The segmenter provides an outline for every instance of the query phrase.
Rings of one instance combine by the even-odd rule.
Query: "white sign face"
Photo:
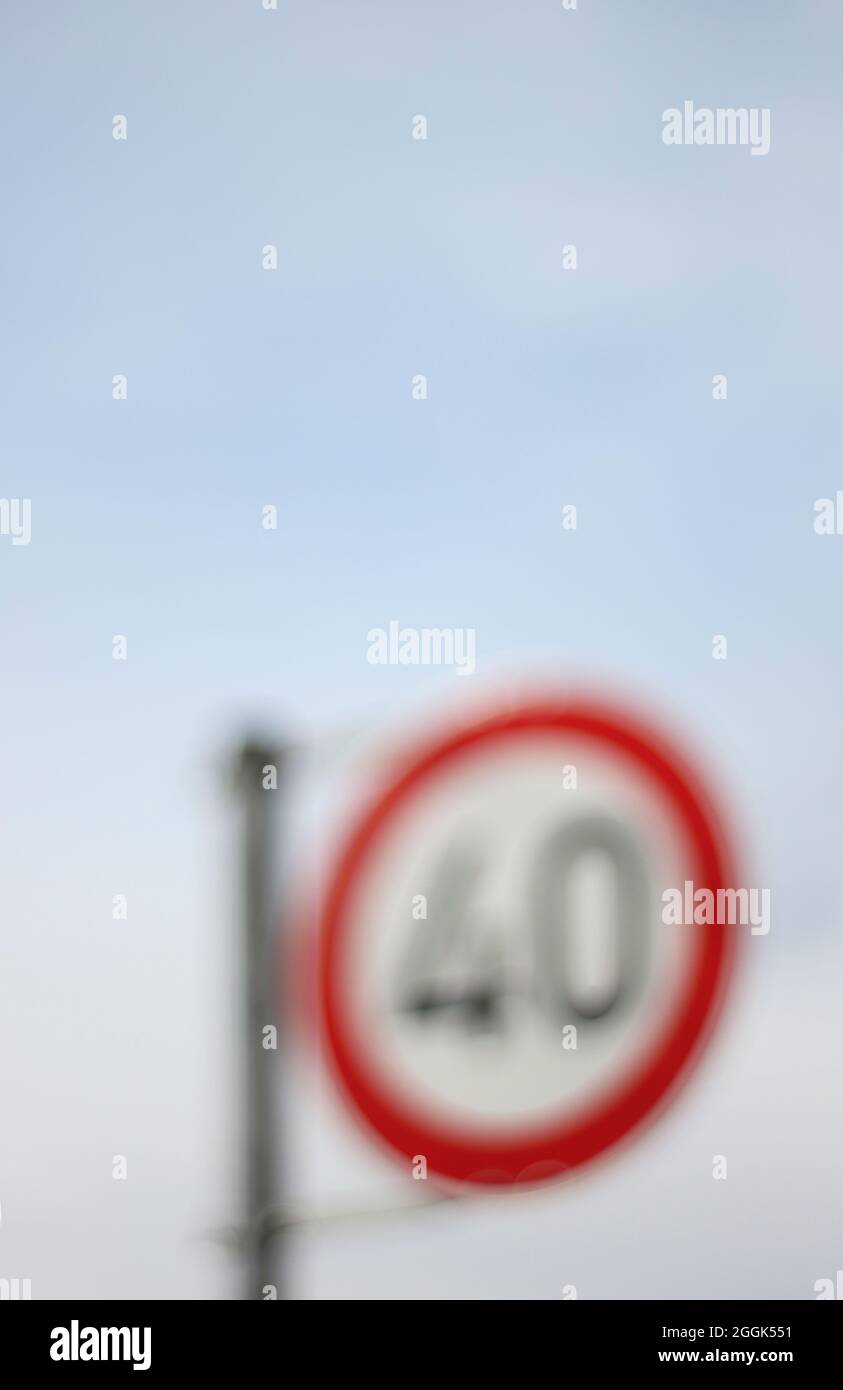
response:
[[[340,864],[323,930],[323,995],[328,1035],[341,1077],[364,1116],[404,1155],[424,1155],[435,1173],[466,1181],[527,1181],[571,1169],[616,1141],[644,1117],[683,1071],[718,997],[732,955],[720,929],[667,926],[662,922],[662,892],[692,877],[698,885],[722,876],[716,838],[678,767],[626,726],[572,705],[507,713],[423,752],[366,818]]]

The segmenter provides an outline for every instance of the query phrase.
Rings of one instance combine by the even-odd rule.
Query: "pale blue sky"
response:
[[[160,1181],[160,1206],[179,1205],[153,1139],[168,1132],[184,1166],[215,1085],[206,1033],[209,997],[223,1008],[226,854],[209,766],[246,723],[298,737],[414,712],[452,692],[452,672],[368,665],[366,631],[389,622],[477,629],[478,681],[523,672],[594,678],[648,700],[677,723],[724,784],[778,909],[767,953],[785,965],[807,936],[828,942],[840,922],[840,586],[843,540],[813,535],[813,501],[842,487],[839,327],[843,310],[840,63],[843,14],[836,2],[582,0],[575,14],[555,0],[427,2],[285,0],[270,14],[255,0],[31,5],[9,0],[0,23],[0,119],[6,212],[0,224],[2,495],[32,497],[32,545],[0,544],[0,611],[5,649],[2,1046],[25,1059],[4,1100],[13,1138],[0,1153],[0,1199],[34,1212],[43,1173],[31,1159],[59,1121],[75,1155],[66,1182],[99,1211],[91,1165],[133,1140]],[[685,101],[772,108],[772,150],[664,147],[660,113]],[[18,1264],[36,1247],[48,1281],[61,1286],[52,1231],[23,1223],[13,1247]],[[116,944],[106,906],[118,890],[133,897],[132,933]],[[151,1253],[149,1279],[180,1280],[178,1256]],[[572,501],[580,513],[576,535],[561,531],[561,507]],[[112,634],[128,634],[129,662],[111,661]],[[278,273],[260,270],[264,243],[279,245]],[[129,401],[111,400],[111,376],[128,374]],[[728,635],[728,662],[711,661],[712,634]],[[279,507],[277,534],[259,527],[265,502]],[[579,270],[562,272],[562,244],[578,245]],[[711,377],[728,374],[729,400],[712,402]],[[410,379],[427,373],[429,400],[411,400]],[[128,116],[128,141],[112,141],[113,114]],[[409,138],[417,112],[429,120],[427,143]],[[211,1219],[220,1203],[196,1198]]]

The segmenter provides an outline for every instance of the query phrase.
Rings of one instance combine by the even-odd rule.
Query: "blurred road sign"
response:
[[[659,1108],[686,1074],[708,1034],[734,960],[734,928],[665,926],[660,895],[687,880],[712,889],[732,883],[725,844],[708,799],[680,756],[659,735],[611,709],[579,699],[507,710],[418,749],[358,822],[336,864],[326,895],[320,931],[320,1001],[328,1047],[341,1085],[360,1116],[408,1165],[424,1159],[431,1176],[478,1184],[534,1182],[577,1168],[627,1136]]]

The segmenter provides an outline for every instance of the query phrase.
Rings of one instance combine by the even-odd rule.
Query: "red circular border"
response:
[[[344,990],[341,951],[352,925],[346,907],[380,833],[416,787],[445,764],[493,740],[573,733],[610,747],[655,783],[682,824],[695,855],[689,876],[697,887],[730,887],[724,837],[707,796],[677,754],[659,735],[594,702],[577,700],[533,705],[503,713],[458,731],[417,752],[394,781],[362,818],[340,857],[324,902],[319,937],[319,994],[321,1014],[331,1056],[341,1082],[357,1110],[385,1141],[406,1158],[424,1154],[430,1172],[457,1181],[492,1184],[542,1181],[579,1167],[622,1139],[660,1105],[699,1052],[713,1022],[735,959],[735,930],[709,924],[695,933],[696,950],[685,988],[658,1041],[639,1069],[600,1102],[562,1123],[547,1123],[508,1142],[487,1134],[454,1129],[438,1121],[414,1115],[401,1096],[390,1092],[368,1062],[364,1043],[355,1034]]]

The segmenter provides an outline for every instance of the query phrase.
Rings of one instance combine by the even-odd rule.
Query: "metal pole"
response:
[[[244,1024],[245,1065],[243,1106],[246,1272],[243,1298],[260,1300],[271,1296],[266,1286],[274,1287],[280,1299],[286,1292],[281,1286],[281,1237],[273,1219],[279,1203],[278,1185],[282,1157],[278,1152],[276,1102],[280,1081],[277,1051],[265,1045],[265,1028],[275,1026],[277,1045],[281,1048],[277,938],[279,922],[272,829],[279,790],[280,750],[258,742],[246,742],[241,749],[238,762],[238,779],[243,815],[242,840],[242,904],[245,1001]]]

